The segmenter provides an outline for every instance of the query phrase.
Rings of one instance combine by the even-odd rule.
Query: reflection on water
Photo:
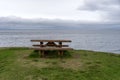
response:
[[[120,31],[92,31],[76,30],[46,30],[42,29],[44,30],[0,30],[0,47],[12,47],[10,46],[15,47],[17,46],[22,47],[29,47],[33,44],[29,41],[32,39],[68,39],[72,40],[72,43],[69,45],[75,49],[80,49],[93,50],[102,51],[111,52],[120,53]]]

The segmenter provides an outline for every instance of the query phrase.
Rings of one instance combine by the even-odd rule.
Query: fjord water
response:
[[[72,43],[68,43],[69,45],[75,49],[82,49],[89,50],[102,51],[109,52],[120,53],[120,30],[87,30],[73,29],[75,30],[71,29],[66,30],[60,29],[62,30],[48,29],[28,29],[22,30],[24,29],[19,30],[15,29],[17,30],[13,29],[15,30],[0,30],[0,47],[30,47],[32,46],[32,42],[29,41],[32,39],[68,39],[72,40]]]

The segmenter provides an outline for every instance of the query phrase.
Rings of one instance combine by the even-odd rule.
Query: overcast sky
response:
[[[120,21],[120,0],[0,0],[0,17],[16,16],[19,17],[31,19],[39,18],[52,19],[70,20],[86,22],[115,22],[119,23]]]

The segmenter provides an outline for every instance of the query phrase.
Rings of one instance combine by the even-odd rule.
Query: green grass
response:
[[[56,56],[56,52],[48,52],[51,54],[47,54],[45,58],[40,58],[37,51],[34,51],[27,48],[0,48],[0,80],[120,80],[120,56],[119,54],[115,54],[102,52],[98,52],[82,50],[76,50],[65,52],[65,53],[62,57],[62,58],[57,55]]]

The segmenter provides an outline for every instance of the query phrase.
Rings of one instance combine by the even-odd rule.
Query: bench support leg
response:
[[[63,51],[58,51],[58,55],[60,56],[63,56]]]
[[[41,56],[44,57],[44,51],[41,50]]]
[[[60,55],[60,51],[58,51],[58,55]]]
[[[61,51],[61,56],[63,56],[63,51]]]

